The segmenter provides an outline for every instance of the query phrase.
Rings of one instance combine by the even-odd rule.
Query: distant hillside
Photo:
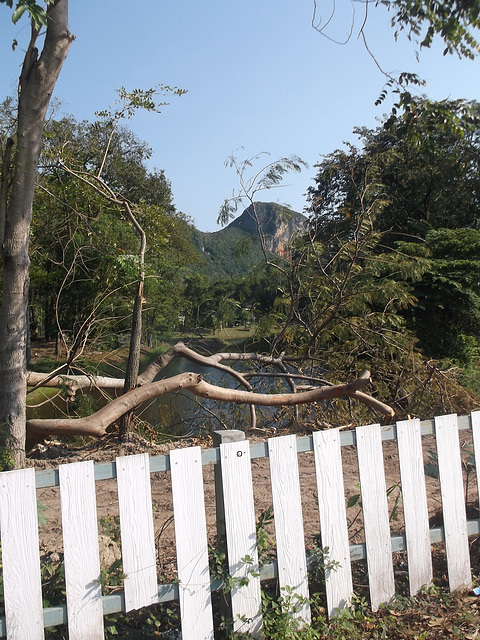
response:
[[[194,246],[205,259],[204,273],[214,279],[244,275],[263,261],[263,256],[258,239],[256,222],[249,207],[226,227],[216,232],[207,233],[194,230],[193,235]],[[274,203],[255,203],[256,211],[266,238],[268,250],[276,255],[284,255],[293,234],[302,230],[305,223],[305,217],[301,214],[281,205]]]

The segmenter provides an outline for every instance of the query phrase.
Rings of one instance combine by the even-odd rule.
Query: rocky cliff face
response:
[[[274,203],[255,203],[255,212],[251,204],[242,214],[230,224],[227,228],[237,228],[249,234],[253,235],[257,235],[257,224],[260,224],[266,239],[268,251],[284,257],[288,252],[288,248],[291,240],[294,235],[305,230],[306,218],[302,215],[289,209],[285,206]]]
[[[255,203],[256,216],[249,207],[243,213],[226,227],[218,231],[209,233],[193,230],[192,237],[194,245],[203,258],[202,272],[214,281],[220,278],[240,276],[245,274],[264,262],[264,258],[258,237],[257,218],[261,225],[262,231],[265,236],[268,251],[279,256],[286,257],[292,238],[296,233],[300,233],[304,230],[306,218],[300,214],[284,206],[274,203]]]

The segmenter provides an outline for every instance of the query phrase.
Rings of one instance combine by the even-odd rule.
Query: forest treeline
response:
[[[401,414],[429,415],[442,410],[468,411],[478,401],[480,362],[480,108],[477,103],[458,101],[435,103],[420,98],[412,101],[405,113],[388,115],[376,129],[357,128],[358,145],[349,144],[318,160],[316,177],[306,196],[304,232],[294,234],[289,251],[281,256],[269,253],[266,257],[249,234],[217,235],[219,261],[243,264],[244,275],[220,277],[207,268],[192,221],[176,209],[170,182],[162,170],[148,169],[151,150],[126,125],[113,127],[109,119],[80,123],[70,116],[50,117],[46,124],[34,202],[30,244],[30,340],[65,341],[79,351],[87,344],[104,349],[117,347],[123,334],[128,338],[139,267],[138,235],[121,206],[106,198],[78,175],[100,175],[111,191],[130,203],[146,236],[142,342],[150,345],[154,337],[187,330],[202,335],[204,330],[236,325],[256,325],[255,348],[273,355],[284,354],[299,364],[311,362],[316,374],[334,380],[354,378],[363,368],[372,371],[377,393]],[[1,157],[13,146],[14,102],[7,98],[0,108]],[[8,188],[8,174],[2,173],[2,188]]]

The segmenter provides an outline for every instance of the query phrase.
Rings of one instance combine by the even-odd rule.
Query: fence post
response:
[[[226,554],[226,541],[225,518],[224,496],[222,478],[221,467],[220,463],[215,463],[214,468],[215,498],[216,512],[216,518],[217,538],[219,551]],[[216,448],[223,444],[245,440],[245,432],[240,430],[235,430],[219,430],[213,432],[213,446]]]

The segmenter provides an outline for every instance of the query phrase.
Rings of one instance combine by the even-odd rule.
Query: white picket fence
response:
[[[239,579],[248,577],[230,592],[234,628],[256,639],[262,635],[262,623],[251,458],[268,455],[271,473],[278,579],[281,587],[289,587],[301,597],[302,606],[293,614],[308,623],[310,618],[307,570],[298,465],[299,453],[313,450],[318,492],[319,529],[323,546],[330,549],[330,558],[339,564],[337,569],[326,573],[326,596],[330,615],[347,605],[353,594],[351,561],[365,556],[367,560],[371,605],[374,610],[394,596],[395,587],[392,552],[407,549],[411,594],[432,581],[431,542],[445,541],[450,589],[471,585],[471,574],[468,535],[479,533],[479,520],[466,522],[459,429],[472,429],[478,473],[480,466],[480,410],[462,418],[452,415],[439,417],[432,421],[408,420],[389,427],[367,425],[346,433],[333,429],[298,438],[293,435],[270,438],[267,443],[251,445],[246,441],[228,442],[208,451],[196,447],[172,450],[169,455],[149,459],[147,454],[118,457],[115,464],[95,465],[90,461],[62,465],[56,470],[35,472],[32,468],[0,473],[0,517],[5,617],[0,620],[0,636],[17,640],[44,639],[44,627],[67,623],[69,640],[100,640],[104,638],[104,615],[118,611],[129,611],[176,598],[180,601],[182,639],[187,640],[213,639],[212,590],[209,566],[202,471],[202,464],[217,464],[223,493],[225,529],[230,575]],[[43,610],[40,571],[36,489],[59,484],[60,488],[66,589],[66,605]],[[102,597],[95,488],[96,481],[113,477],[117,478],[123,569],[125,576],[123,593]],[[158,585],[150,480],[150,472],[171,471],[178,577],[178,584]],[[363,545],[349,545],[341,454],[341,445],[357,445],[365,537]],[[382,440],[397,439],[406,534],[391,538],[386,491]],[[429,531],[421,435],[436,433],[444,527]]]

